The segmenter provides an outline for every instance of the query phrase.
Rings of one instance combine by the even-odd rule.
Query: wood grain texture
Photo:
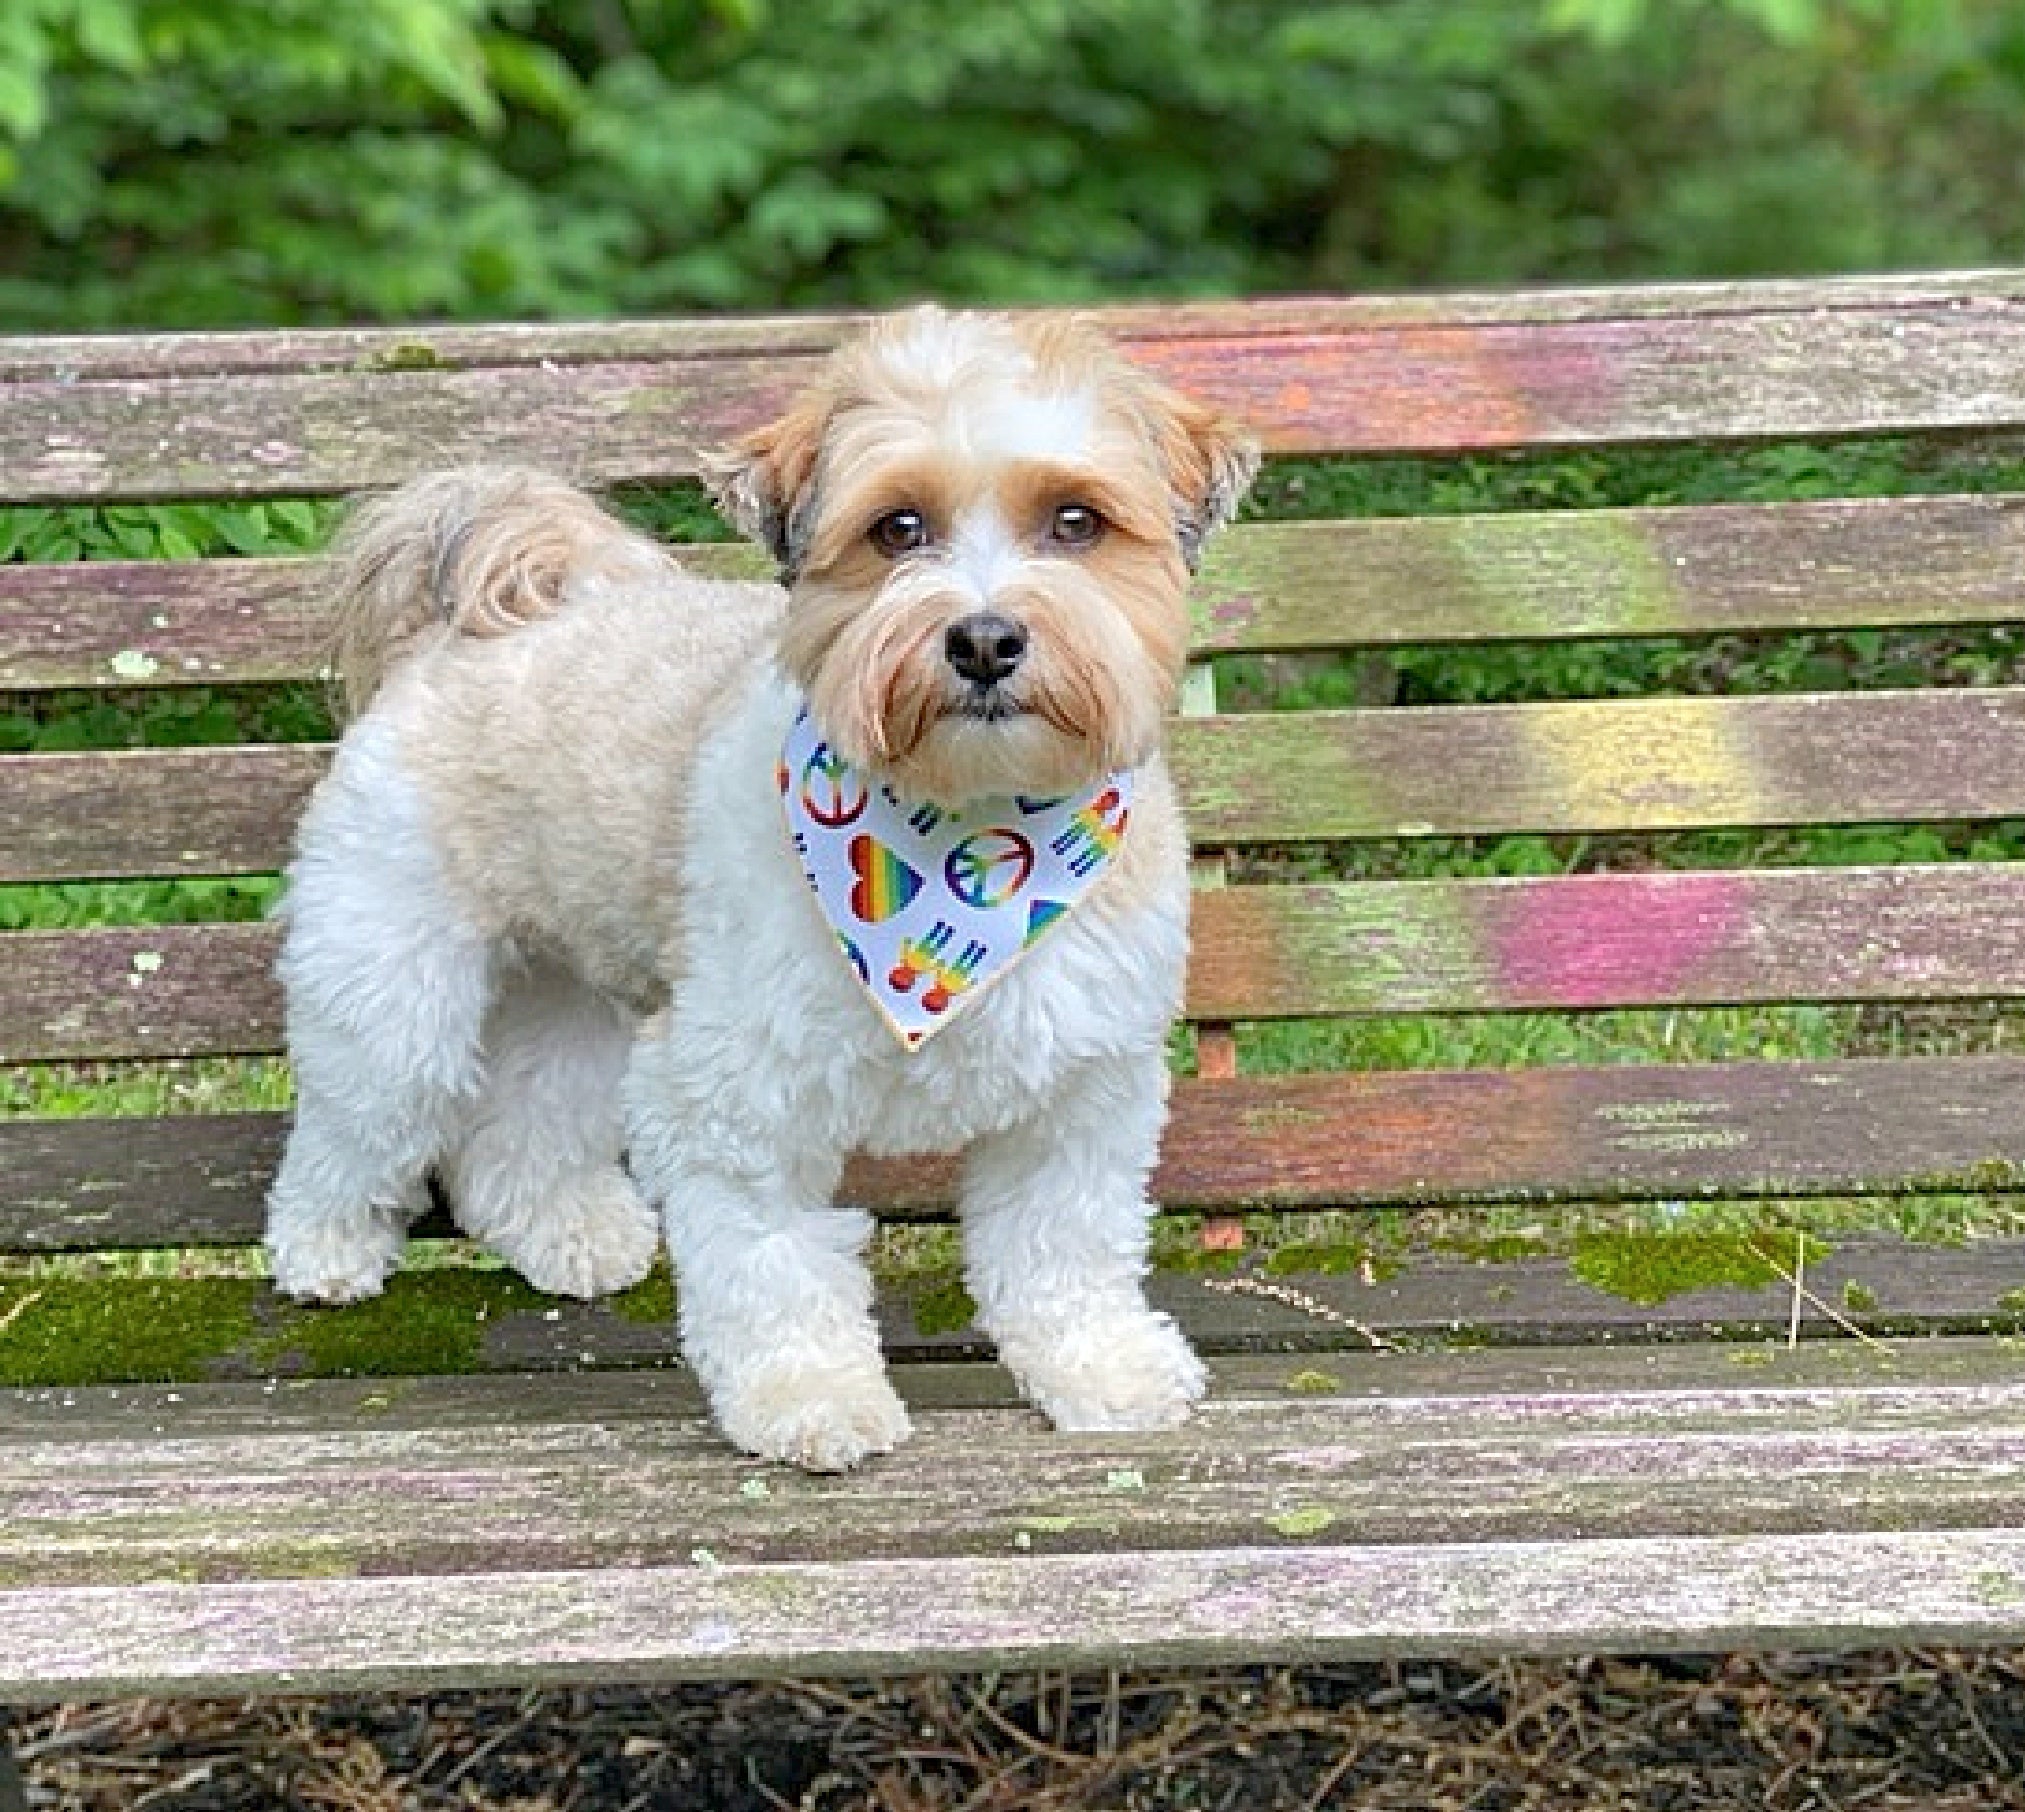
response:
[[[1791,1249],[1774,1228],[1730,1256],[1750,1282],[1682,1287],[1655,1302],[1607,1289],[1609,1255],[1590,1253],[1579,1268],[1563,1255],[1487,1260],[1421,1254],[1366,1281],[1351,1250],[1336,1249],[1337,1270],[1301,1270],[1314,1252],[1289,1247],[1283,1260],[1236,1275],[1158,1269],[1149,1281],[1149,1296],[1207,1356],[1281,1355],[1285,1379],[1320,1366],[1325,1377],[1361,1377],[1372,1352],[1364,1332],[1426,1350],[1586,1345],[1651,1351],[1651,1343],[1722,1340],[1750,1367],[1792,1332]],[[251,1331],[224,1332],[199,1355],[168,1363],[167,1376],[187,1382],[329,1375],[355,1367],[390,1379],[390,1398],[402,1396],[401,1376],[421,1365],[452,1365],[458,1372],[556,1376],[604,1371],[653,1372],[672,1363],[676,1343],[671,1313],[497,1292],[451,1360],[442,1346],[385,1350],[390,1310],[383,1304],[336,1310],[295,1308],[253,1283],[243,1293]],[[1806,1264],[1814,1301],[1803,1301],[1797,1329],[1803,1342],[1849,1343],[1845,1291],[1864,1303],[1858,1322],[1897,1358],[1942,1336],[2018,1335],[2025,1282],[2025,1241],[1987,1241],[1956,1249],[1878,1239],[1845,1241]],[[891,1362],[969,1363],[993,1356],[986,1336],[951,1313],[952,1273],[889,1278],[874,1300],[875,1325]],[[456,1274],[438,1270],[405,1278],[398,1287],[401,1313],[427,1318],[438,1334],[474,1309]],[[98,1338],[93,1376],[161,1380],[166,1362],[145,1336],[109,1324]],[[202,1314],[218,1300],[199,1284],[153,1283],[148,1297],[166,1317]],[[1633,1277],[1665,1269],[1665,1250],[1617,1248]],[[17,1361],[11,1375],[25,1382],[63,1375],[61,1361]],[[116,1317],[122,1283],[98,1285],[84,1309]],[[21,1333],[0,1341],[35,1340],[41,1310],[30,1301]],[[10,1311],[42,1286],[10,1288]],[[52,1313],[80,1313],[75,1293]],[[1688,1262],[1714,1263],[1703,1247]]]
[[[1384,837],[1628,831],[2025,817],[2025,687],[1726,698],[1690,698],[1235,715],[1178,720],[1169,741],[1193,837],[1202,846]],[[298,813],[328,754],[314,744],[0,756],[0,881],[271,872],[286,862]]]
[[[1214,541],[1194,592],[1198,653],[1226,654],[1530,639],[1997,623],[2025,614],[2025,500],[2007,497],[1948,497],[1240,525]],[[326,659],[326,616],[313,560],[226,560],[0,566],[0,688],[137,687],[269,682],[317,677]],[[685,544],[679,556],[698,572],[763,579],[772,569],[755,548]]]
[[[323,745],[237,745],[0,757],[0,881],[260,873],[277,869],[288,860],[296,821],[329,763]]]
[[[435,364],[457,368],[829,351],[865,317],[858,314],[812,314],[466,325],[450,323],[389,328],[277,329],[73,335],[0,336],[0,382],[260,373],[395,370]],[[2025,277],[2013,269],[1845,277],[1579,286],[1336,297],[1258,298],[1235,302],[1124,304],[1084,310],[1127,339],[1330,332],[1357,329],[1819,312],[1855,308],[2000,308],[2025,299]]]
[[[0,934],[0,1063],[119,1056],[149,1058],[277,1050],[281,1041],[281,1003],[272,971],[279,938],[273,925],[229,923],[130,927],[74,932]]]
[[[1194,840],[1210,844],[1368,837],[1664,830],[1999,817],[2025,814],[2025,687],[1725,698],[1701,697],[1224,716],[1176,725],[1171,748]]]
[[[1804,1002],[2005,999],[2025,993],[2025,864],[1962,864],[1873,868],[1607,874],[1520,880],[1457,880],[1234,887],[1198,895],[1187,1004],[1191,1017],[1215,1021],[1366,1013],[1467,1012]],[[271,1052],[279,1044],[280,1004],[271,971],[277,936],[270,925],[220,924],[12,933],[0,939],[0,1062]]]
[[[1867,301],[1674,316],[1632,313],[1551,319],[1397,320],[1369,325],[1319,325],[1294,313],[1283,331],[1258,332],[1239,318],[1199,333],[1126,332],[1132,355],[1184,389],[1251,421],[1278,452],[1414,452],[2005,427],[2025,420],[2025,301],[2006,289],[1933,301]],[[694,475],[700,454],[777,413],[820,354],[797,343],[767,352],[719,347],[698,358],[674,352],[559,363],[445,366],[397,357],[359,371],[250,370],[165,377],[24,374],[9,384],[0,423],[0,498],[20,502],[317,494],[394,481],[421,468],[480,457],[534,461],[586,480],[663,480]]]
[[[0,1696],[36,1703],[61,1695],[348,1691],[1052,1667],[1324,1661],[1440,1655],[1836,1648],[1875,1643],[2017,1643],[2025,1624],[2012,1588],[2025,1574],[2025,1533],[1921,1530],[1917,1533],[1468,1544],[1421,1550],[1365,1546],[702,1569],[696,1567],[253,1585],[30,1589],[0,1596]]]
[[[1484,1201],[2007,1190],[2025,1180],[2025,1059],[1976,1057],[1499,1071],[1262,1076],[1179,1082],[1152,1195],[1167,1208],[1210,1211]],[[0,1252],[255,1243],[286,1123],[279,1113],[0,1123]],[[841,1193],[890,1220],[941,1218],[954,1209],[957,1177],[953,1160],[859,1160]]]
[[[330,624],[318,560],[297,558],[221,559],[193,561],[100,561],[68,564],[0,565],[0,689],[137,688],[285,682],[323,678],[328,657]],[[741,544],[684,544],[678,552],[686,565],[712,576],[753,579],[771,576],[774,567],[757,549]]]
[[[1949,1351],[1927,1377],[1916,1359],[1843,1361],[1837,1381],[1722,1374],[1715,1356],[1651,1382],[1624,1382],[1625,1355],[1553,1355],[1551,1388],[1500,1387],[1465,1354],[1437,1392],[1370,1357],[1343,1397],[1256,1394],[1258,1376],[1219,1372],[1219,1395],[1188,1428],[1163,1435],[1062,1438],[1017,1408],[926,1408],[910,1446],[846,1479],[812,1479],[736,1457],[652,1383],[617,1377],[482,1399],[469,1382],[295,1397],[275,1416],[270,1392],[158,1391],[123,1414],[96,1397],[70,1419],[0,1410],[0,1697],[95,1691],[355,1688],[789,1672],[1574,1649],[1832,1645],[1867,1639],[2016,1639],[2025,1629],[2025,1538],[2015,1480],[2025,1459],[2025,1386]]]
[[[1188,1010],[1207,1018],[1275,1018],[1318,1014],[1535,1010],[1670,1005],[1733,1005],[1788,1001],[1931,1000],[2014,996],[2025,988],[2025,865],[1967,864],[1867,868],[1582,875],[1539,880],[1443,881],[1231,888],[1197,899]]]
[[[1955,497],[1543,512],[1241,526],[1213,542],[1194,590],[1200,652],[1241,653],[1538,639],[1700,634],[2014,621],[2025,611],[2025,499]]]

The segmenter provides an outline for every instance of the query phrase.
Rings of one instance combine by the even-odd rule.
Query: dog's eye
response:
[[[1100,539],[1106,525],[1103,517],[1092,507],[1076,503],[1063,504],[1055,510],[1049,526],[1049,538],[1058,545],[1074,548],[1087,548]]]
[[[868,536],[879,551],[889,557],[896,558],[924,547],[929,539],[926,521],[921,512],[911,509],[899,509],[887,513],[874,522]]]

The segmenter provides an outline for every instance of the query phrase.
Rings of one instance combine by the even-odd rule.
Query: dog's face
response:
[[[1257,465],[1257,448],[1240,431],[1131,366],[1094,330],[1064,321],[1017,323],[926,308],[888,319],[832,360],[823,379],[780,420],[748,439],[712,473],[717,496],[739,527],[775,552],[792,590],[781,655],[824,733],[848,760],[887,779],[902,795],[952,804],[987,793],[1058,794],[1150,757],[1177,691],[1188,639],[1185,587],[1200,542],[1233,512]]]

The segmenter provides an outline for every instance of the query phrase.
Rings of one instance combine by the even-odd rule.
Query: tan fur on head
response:
[[[836,354],[814,386],[779,420],[751,436],[710,471],[715,494],[735,523],[775,552],[793,593],[782,645],[783,666],[809,697],[818,722],[848,758],[886,774],[906,793],[950,802],[988,791],[1056,792],[1151,756],[1187,653],[1186,583],[1203,539],[1233,513],[1257,465],[1257,445],[1241,430],[1132,365],[1089,324],[1061,318],[1021,321],[924,309],[886,319]],[[978,612],[1006,615],[1028,634],[1027,654],[1003,691],[1005,715],[987,718],[944,656],[950,625]],[[919,512],[930,530],[929,544],[898,559],[879,550],[869,531],[898,510]],[[1093,546],[1067,546],[1051,535],[1056,512],[1071,505],[1096,512],[1104,526]]]
[[[398,655],[431,630],[489,638],[551,613],[562,601],[566,580],[598,571],[618,572],[655,551],[573,486],[533,469],[479,466],[429,474],[355,508],[328,555],[336,606],[333,659],[347,716],[362,712]]]

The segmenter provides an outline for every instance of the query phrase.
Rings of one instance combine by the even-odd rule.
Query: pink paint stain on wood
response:
[[[1500,976],[1509,995],[1542,1006],[1593,1007],[1667,994],[1685,985],[1742,937],[1750,923],[1748,878],[1738,875],[1579,876],[1547,889],[1516,890],[1489,928]]]

